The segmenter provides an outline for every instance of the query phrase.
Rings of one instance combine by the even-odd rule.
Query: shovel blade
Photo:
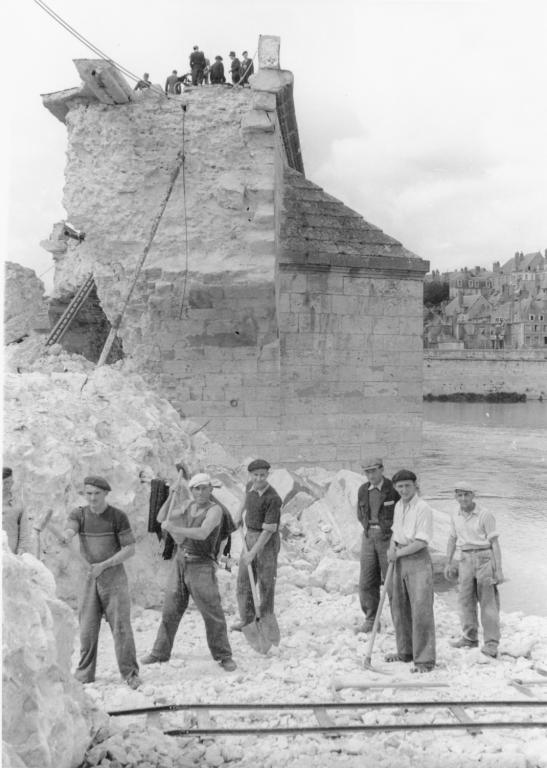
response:
[[[242,632],[248,642],[254,650],[261,654],[266,655],[270,648],[272,643],[268,639],[264,632],[261,622],[254,620],[242,628]]]
[[[260,620],[260,625],[264,634],[272,645],[279,646],[281,636],[279,626],[275,614],[271,613],[262,616]]]

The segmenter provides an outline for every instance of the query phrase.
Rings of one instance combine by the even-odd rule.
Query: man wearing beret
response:
[[[134,639],[130,621],[130,601],[127,577],[123,562],[135,554],[135,540],[126,513],[108,504],[106,498],[111,488],[107,480],[96,475],[84,478],[84,493],[88,502],[87,506],[77,508],[70,513],[63,536],[65,543],[69,543],[75,536],[79,535],[81,556],[89,565],[80,600],[79,614],[81,653],[75,676],[81,683],[89,683],[95,680],[100,623],[103,613],[112,631],[116,656],[120,673],[130,687],[136,689],[140,684]]]
[[[361,608],[365,616],[364,632],[372,631],[380,599],[380,586],[386,575],[387,567],[387,555],[391,534],[395,504],[400,498],[389,479],[383,476],[383,462],[381,458],[370,458],[365,461],[362,468],[367,477],[367,482],[360,486],[358,493],[357,516],[363,528],[360,568],[359,593]],[[391,585],[388,586],[391,603]]]
[[[401,470],[392,477],[393,484],[400,497],[395,507],[392,536],[388,553],[388,561],[394,563],[391,607],[396,637],[397,653],[387,654],[386,661],[414,662],[413,672],[429,672],[434,668],[436,660],[434,615],[433,610],[433,571],[428,546],[433,536],[433,510],[418,494],[415,474],[408,470]]]
[[[161,621],[151,653],[141,659],[143,665],[167,661],[170,657],[178,627],[192,597],[205,623],[207,641],[211,654],[225,671],[236,670],[228,637],[226,621],[222,607],[216,572],[216,555],[221,534],[222,510],[212,497],[212,484],[210,476],[205,473],[198,473],[191,478],[188,484],[194,498],[186,507],[162,522],[162,528],[171,534],[178,546],[164,602]]]
[[[459,571],[458,602],[462,632],[462,638],[450,644],[456,648],[478,647],[478,626],[477,603],[480,607],[481,620],[485,642],[481,648],[482,653],[493,658],[497,658],[500,635],[500,625],[499,614],[500,605],[497,584],[504,581],[501,560],[501,554],[494,515],[481,507],[475,501],[474,487],[466,481],[457,482],[455,490],[458,507],[451,515],[451,527],[447,547],[447,561],[444,574],[447,579],[454,578],[457,570]],[[454,566],[453,560],[457,547],[460,552],[459,569]]]
[[[254,578],[258,582],[260,597],[260,611],[262,616],[274,613],[274,598],[277,569],[277,560],[280,547],[279,525],[280,521],[282,500],[267,480],[270,464],[263,459],[256,459],[249,464],[247,468],[252,480],[247,485],[244,506],[246,532],[245,541],[247,552],[242,554],[239,565],[237,588],[238,605],[241,620],[231,628],[238,631],[256,619],[247,565],[251,564]]]

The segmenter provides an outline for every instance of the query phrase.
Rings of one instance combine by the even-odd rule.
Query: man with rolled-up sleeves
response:
[[[251,564],[254,579],[258,582],[260,598],[260,612],[262,617],[274,613],[274,600],[277,571],[277,560],[280,547],[279,527],[282,501],[275,489],[268,483],[269,463],[263,459],[256,459],[247,466],[252,480],[247,486],[244,507],[246,531],[245,539],[246,551],[242,553],[239,566],[237,588],[237,593],[240,621],[232,626],[233,630],[240,631],[245,626],[255,620],[255,613],[247,565]]]

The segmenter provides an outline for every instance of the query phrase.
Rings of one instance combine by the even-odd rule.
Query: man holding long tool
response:
[[[212,656],[227,671],[232,671],[236,668],[228,638],[225,616],[222,608],[216,573],[216,557],[221,531],[222,511],[219,505],[211,499],[212,487],[211,479],[208,474],[198,473],[191,478],[188,484],[194,499],[182,510],[177,510],[176,515],[169,515],[162,523],[162,528],[170,533],[178,546],[163,607],[160,626],[151,652],[140,660],[144,665],[166,661],[170,658],[178,626],[188,606],[191,595],[205,623],[207,642]]]
[[[418,494],[416,475],[411,471],[403,469],[396,473],[391,480],[400,497],[395,507],[392,536],[387,560],[394,563],[391,607],[396,636],[397,652],[386,655],[386,661],[414,662],[413,672],[429,672],[434,668],[436,660],[435,650],[435,629],[433,607],[433,571],[428,546],[433,536],[433,510]]]
[[[280,547],[279,525],[280,521],[282,500],[273,487],[268,483],[269,463],[263,459],[256,459],[249,464],[247,468],[252,480],[247,485],[244,506],[246,530],[245,542],[246,550],[241,555],[238,574],[237,592],[240,621],[232,626],[232,630],[241,631],[243,627],[254,621],[256,617],[248,569],[250,563],[255,580],[258,582],[260,597],[260,616],[274,616],[274,598],[277,569],[277,560]]]
[[[454,578],[459,571],[458,602],[463,635],[460,639],[450,643],[455,648],[478,647],[478,627],[477,604],[480,606],[481,618],[485,642],[481,648],[482,653],[493,658],[497,658],[500,635],[500,622],[499,617],[500,603],[497,585],[504,580],[501,561],[501,553],[494,514],[476,505],[474,487],[465,481],[456,484],[455,493],[459,509],[451,514],[451,527],[447,547],[447,561],[444,574],[447,579]],[[461,551],[459,570],[452,562],[457,548]]]
[[[364,461],[363,468],[368,480],[358,489],[357,517],[363,528],[361,550],[359,592],[361,608],[365,616],[363,631],[368,633],[372,631],[380,599],[380,585],[386,574],[388,565],[387,556],[391,534],[395,504],[399,499],[399,495],[395,490],[391,481],[383,475],[383,462],[381,458],[372,458]],[[391,586],[388,584],[388,596],[391,592]]]
[[[100,624],[103,612],[111,628],[114,640],[115,651],[120,673],[130,687],[136,690],[141,683],[138,673],[135,645],[130,620],[130,601],[127,577],[123,562],[135,554],[135,540],[126,513],[108,504],[106,498],[112,488],[107,480],[101,477],[89,476],[84,479],[84,491],[89,505],[74,510],[70,513],[62,539],[67,544],[78,534],[80,540],[80,550],[83,561],[90,566],[83,586],[79,613],[81,653],[75,676],[82,683],[94,682],[95,675]]]

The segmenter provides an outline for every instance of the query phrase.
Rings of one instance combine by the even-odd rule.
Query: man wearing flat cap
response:
[[[474,486],[466,481],[459,481],[455,487],[455,495],[458,506],[451,514],[451,525],[447,547],[447,559],[444,576],[448,579],[454,578],[458,571],[458,602],[462,633],[461,638],[451,643],[454,648],[472,648],[478,646],[479,628],[477,606],[480,606],[481,621],[483,630],[484,642],[481,648],[482,653],[493,658],[497,657],[500,637],[500,623],[499,616],[500,604],[497,584],[504,581],[501,560],[501,554],[494,515],[476,503]],[[454,565],[453,560],[457,549],[460,554],[459,569]]]
[[[227,628],[216,575],[216,556],[220,542],[222,518],[222,510],[212,497],[212,484],[210,476],[205,473],[198,473],[191,478],[188,484],[194,499],[182,510],[178,510],[162,523],[162,528],[170,534],[178,545],[164,602],[160,626],[151,652],[141,659],[143,665],[167,661],[170,657],[178,627],[192,597],[204,621],[208,646],[212,656],[226,672],[236,670],[228,637]]]
[[[391,608],[396,638],[397,652],[386,655],[386,661],[415,662],[411,672],[430,672],[436,664],[435,629],[433,607],[433,568],[428,546],[433,537],[433,510],[418,494],[416,474],[403,468],[392,477],[393,484],[400,497],[395,507],[388,561],[394,564]]]
[[[240,70],[241,76],[239,81],[240,85],[249,85],[249,80],[250,76],[254,74],[254,67],[253,60],[249,58],[247,50],[242,53],[243,58],[240,65]]]
[[[364,632],[372,631],[380,599],[380,586],[386,575],[388,565],[387,556],[391,535],[395,504],[400,498],[391,481],[383,475],[383,462],[381,458],[368,458],[363,463],[362,468],[368,479],[358,490],[357,517],[363,528],[361,550],[359,592],[361,608],[365,615]],[[391,602],[391,585],[387,586]]]
[[[106,498],[112,487],[104,477],[89,476],[84,479],[84,493],[88,502],[87,506],[77,508],[70,513],[63,536],[65,543],[69,543],[78,534],[82,559],[89,564],[80,599],[79,616],[81,652],[75,676],[81,683],[89,683],[95,680],[100,623],[103,613],[112,631],[116,656],[121,675],[131,688],[136,689],[140,684],[134,639],[130,621],[130,601],[127,577],[123,562],[135,554],[135,538],[132,532],[127,515],[122,511],[108,504]]]
[[[277,569],[277,560],[280,547],[279,527],[282,501],[279,495],[267,481],[270,465],[265,459],[255,459],[247,467],[251,479],[246,488],[246,495],[242,511],[246,528],[245,543],[247,551],[242,553],[239,564],[237,588],[238,605],[241,620],[231,628],[238,631],[256,619],[248,570],[248,564],[252,567],[253,576],[259,587],[261,616],[274,615],[274,598]]]

